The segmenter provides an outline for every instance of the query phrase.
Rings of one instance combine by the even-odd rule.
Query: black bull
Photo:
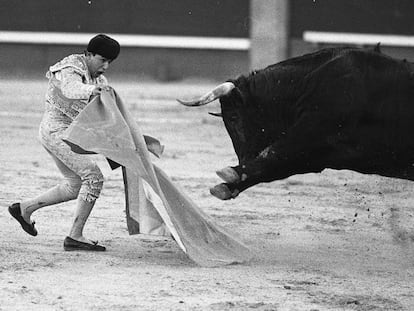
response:
[[[200,106],[220,97],[221,114],[239,160],[239,165],[225,168],[216,172],[225,182],[210,189],[211,193],[221,199],[234,198],[242,191],[258,183],[283,179],[295,174],[314,172],[319,172],[326,168],[339,169],[348,169],[363,173],[414,180],[414,117],[414,64],[406,61],[397,60],[383,54],[378,49],[372,50],[352,48],[330,48],[284,61],[226,82],[197,100],[180,102],[189,106]]]

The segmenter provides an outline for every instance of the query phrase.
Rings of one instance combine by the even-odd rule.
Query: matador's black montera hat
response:
[[[92,53],[98,54],[108,59],[113,60],[119,55],[120,50],[120,46],[118,42],[112,38],[104,34],[98,34],[89,41],[89,43],[86,50]]]

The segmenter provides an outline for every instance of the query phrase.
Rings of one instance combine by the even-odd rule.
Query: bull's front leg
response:
[[[219,184],[210,189],[211,194],[215,196],[220,199],[225,200],[231,199],[237,197],[239,193],[252,186],[263,181],[264,181],[266,169],[266,161],[261,161],[260,157],[254,161],[250,161],[245,164],[231,167],[229,166],[219,170],[215,173],[226,183]]]
[[[266,148],[255,158],[235,166],[227,167],[217,171],[217,175],[226,182],[217,185],[210,189],[211,194],[222,200],[228,200],[236,197],[243,191],[259,183],[284,179],[293,175],[314,172],[319,172],[326,168],[334,154],[337,154],[337,144],[332,142],[336,141],[338,136],[338,131],[336,126],[327,125],[328,121],[322,128],[317,121],[311,127],[308,122],[300,122],[285,139],[276,142]],[[334,126],[337,130],[332,130]]]
[[[216,172],[217,174],[225,183],[218,184],[210,189],[210,193],[214,196],[222,200],[226,200],[235,198],[243,191],[257,184],[264,182],[270,182],[276,180],[280,180],[296,174],[312,172],[319,172],[323,170],[324,166],[321,162],[322,158],[316,159],[312,159],[310,153],[303,151],[293,155],[278,156],[273,145],[264,150],[256,159],[237,166],[230,167],[226,167]]]
[[[292,174],[281,168],[285,166],[282,161],[268,154],[263,156],[263,153],[269,151],[272,148],[268,147],[264,152],[255,159],[240,165],[230,167],[226,167],[216,172],[217,174],[225,183],[218,184],[210,189],[210,193],[214,196],[222,200],[226,200],[235,198],[243,191],[261,182],[269,182],[274,180],[286,178]]]

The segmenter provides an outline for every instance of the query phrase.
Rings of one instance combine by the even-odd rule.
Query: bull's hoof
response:
[[[233,168],[230,167],[226,167],[222,169],[215,172],[221,179],[227,183],[236,183],[240,182],[240,178],[238,174]]]
[[[210,189],[210,193],[217,198],[223,200],[228,200],[237,197],[239,193],[239,190],[235,189],[236,190],[231,191],[226,184],[219,184]]]

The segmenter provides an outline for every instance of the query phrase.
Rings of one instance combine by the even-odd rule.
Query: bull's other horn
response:
[[[200,98],[188,101],[177,99],[178,102],[186,106],[199,106],[207,104],[229,93],[235,86],[233,83],[229,82],[224,82],[226,83],[221,84],[208,93],[201,97]]]
[[[210,115],[217,117],[222,117],[222,113],[218,112],[209,112]]]

